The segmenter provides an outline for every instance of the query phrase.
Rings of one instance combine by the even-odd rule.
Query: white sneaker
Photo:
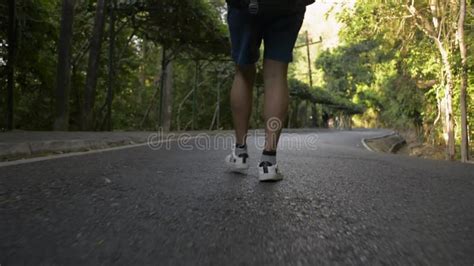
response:
[[[259,179],[261,182],[270,181],[279,181],[283,179],[283,175],[279,172],[277,164],[273,165],[269,162],[264,162],[260,163],[258,167],[259,173]]]
[[[225,160],[226,164],[230,169],[231,171],[236,172],[242,173],[248,169],[249,168],[248,157],[249,157],[247,153],[241,154],[237,156],[235,153],[235,150],[233,150],[232,153],[227,156]]]

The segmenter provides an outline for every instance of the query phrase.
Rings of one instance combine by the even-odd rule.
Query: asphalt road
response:
[[[312,265],[325,264],[474,265],[474,165],[428,160],[368,152],[360,143],[361,138],[379,135],[381,131],[365,130],[290,134],[282,139],[286,144],[279,153],[279,163],[286,180],[278,183],[258,183],[256,175],[257,160],[251,162],[252,167],[247,176],[226,172],[223,159],[228,152],[225,147],[212,148],[207,151],[197,149],[183,150],[183,143],[172,142],[166,147],[157,150],[141,147],[0,167],[0,265],[116,265]],[[250,138],[250,157],[258,160],[257,139]]]

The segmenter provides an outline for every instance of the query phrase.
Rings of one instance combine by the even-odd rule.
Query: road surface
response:
[[[0,265],[96,265],[100,264],[137,265],[316,265],[321,264],[474,265],[474,165],[451,162],[426,160],[367,151],[360,142],[362,138],[380,135],[385,132],[372,130],[326,131],[286,134],[283,140],[286,144],[279,153],[279,163],[286,180],[276,183],[258,183],[256,174],[257,160],[251,162],[252,168],[246,176],[227,172],[223,161],[229,147],[208,148],[205,152],[194,142],[194,149],[186,150],[191,142],[173,141],[166,147],[152,149],[145,146],[0,167]],[[257,159],[260,155],[256,144],[262,139],[252,137],[249,142],[251,158]]]

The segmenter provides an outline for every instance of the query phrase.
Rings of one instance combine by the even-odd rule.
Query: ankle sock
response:
[[[275,166],[276,163],[276,151],[268,151],[264,150],[261,157],[261,162],[268,162]]]
[[[242,154],[247,154],[248,152],[247,153],[247,148],[246,144],[240,145],[242,144],[236,144],[235,147],[235,154],[238,156]]]

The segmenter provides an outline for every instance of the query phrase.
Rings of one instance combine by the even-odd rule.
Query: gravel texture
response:
[[[151,265],[308,265],[333,264],[448,265],[474,265],[474,165],[429,160],[369,152],[362,147],[361,139],[384,134],[380,131],[358,130],[292,134],[290,143],[317,138],[317,147],[283,148],[279,153],[279,163],[286,180],[276,183],[258,183],[256,175],[257,161],[251,161],[252,168],[246,176],[227,172],[223,160],[229,150],[222,148],[207,151],[179,149],[177,143],[172,143],[171,148],[155,150],[143,147],[57,159],[0,168],[0,265]],[[252,138],[249,143],[251,158],[260,158],[259,152]]]

